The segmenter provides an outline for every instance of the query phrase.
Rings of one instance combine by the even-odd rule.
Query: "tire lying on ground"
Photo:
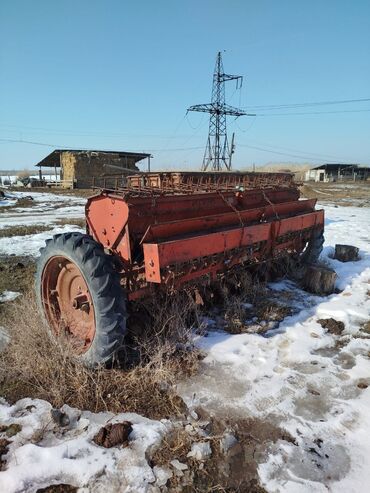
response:
[[[102,246],[86,234],[74,232],[54,236],[46,242],[46,247],[40,250],[41,255],[38,261],[35,281],[37,302],[41,313],[54,335],[65,336],[75,354],[88,366],[111,363],[116,357],[123,344],[126,328],[127,313],[124,291],[120,285],[118,273],[114,270],[112,258],[105,254]]]

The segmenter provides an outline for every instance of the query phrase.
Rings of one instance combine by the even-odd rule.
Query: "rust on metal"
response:
[[[82,354],[88,350],[91,345],[95,335],[95,316],[93,302],[86,282],[81,272],[74,262],[63,256],[56,256],[51,258],[45,266],[42,276],[42,299],[47,320],[55,333],[59,335],[63,333],[68,337],[76,354]]]
[[[300,193],[291,173],[248,173],[163,172],[159,173],[142,173],[126,177],[113,188],[104,187],[104,179],[98,194],[88,200],[86,207],[88,232],[116,258],[122,283],[128,294],[129,299],[136,299],[151,293],[156,286],[177,287],[189,281],[212,278],[238,264],[248,265],[302,252],[315,231],[324,228],[324,211],[315,209],[316,200],[300,200]]]
[[[167,194],[191,194],[199,192],[247,190],[266,188],[289,187],[295,186],[294,181],[294,175],[291,173],[274,173],[252,172],[243,173],[235,172],[221,172],[217,173],[201,172],[159,172],[157,173],[142,173],[128,176],[114,177],[115,186],[111,187],[112,179],[112,175],[106,175],[103,177],[94,179],[94,188],[101,189],[111,192],[116,192],[126,195],[132,195],[149,196]]]

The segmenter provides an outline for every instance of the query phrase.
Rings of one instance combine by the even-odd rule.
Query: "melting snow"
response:
[[[48,224],[52,225],[59,219],[84,217],[84,206],[86,199],[79,197],[49,193],[31,192],[11,192],[11,194],[6,192],[8,199],[1,205],[14,205],[16,206],[5,211],[0,211],[0,229],[12,226],[25,225]],[[31,197],[33,199],[31,207],[17,207],[17,199]]]
[[[370,319],[370,209],[364,208],[327,206],[326,211],[326,244],[321,259],[338,272],[337,288],[342,292],[326,297],[313,296],[301,291],[294,283],[283,281],[269,286],[283,294],[288,293],[291,301],[298,310],[265,336],[251,333],[231,335],[213,328],[207,337],[198,338],[198,343],[207,354],[201,373],[179,384],[178,390],[190,407],[200,404],[217,414],[235,413],[267,419],[284,428],[295,438],[296,444],[281,441],[271,446],[268,456],[258,467],[261,481],[267,491],[285,493],[327,492],[366,493],[370,482],[370,386],[370,338],[360,330],[362,324]],[[70,425],[62,432],[54,427],[50,419],[50,405],[42,401],[26,399],[11,406],[4,402],[0,406],[0,420],[2,424],[19,423],[23,430],[13,437],[7,458],[7,470],[0,472],[0,491],[12,492],[29,491],[54,483],[63,482],[83,487],[83,491],[109,491],[140,492],[149,491],[149,484],[154,483],[155,476],[146,459],[147,451],[160,441],[170,424],[146,419],[134,414],[113,415],[108,413],[94,414],[63,407],[72,418]],[[34,207],[0,214],[0,228],[10,224],[52,223],[59,215],[82,213],[83,200],[59,195],[31,193],[36,203]],[[134,424],[130,445],[125,448],[102,449],[92,442],[92,436],[108,421],[131,420]],[[35,255],[45,239],[56,233],[71,230],[70,225],[39,234],[0,239],[0,254],[24,254]],[[335,243],[350,243],[360,248],[361,261],[342,263],[331,258]],[[317,319],[331,317],[343,322],[346,328],[341,336],[333,336],[322,328]],[[64,201],[62,208],[53,209],[52,203]]]
[[[29,256],[37,257],[39,254],[39,249],[45,246],[45,241],[53,236],[53,235],[73,231],[85,232],[81,227],[68,224],[67,225],[55,227],[45,232],[29,235],[0,238],[0,255],[6,255]]]
[[[21,295],[22,294],[18,292],[8,291],[4,291],[4,292],[0,294],[0,303],[3,302],[14,301],[17,297]]]
[[[146,454],[149,449],[159,443],[163,435],[170,425],[166,420],[158,421],[150,420],[133,413],[124,413],[116,415],[109,413],[93,413],[73,409],[66,405],[61,409],[70,417],[70,424],[64,428],[55,425],[51,417],[51,404],[40,400],[23,399],[12,406],[0,402],[0,421],[2,425],[19,424],[23,429],[13,437],[7,456],[7,470],[0,472],[0,491],[10,493],[33,491],[51,484],[66,483],[87,488],[82,491],[106,492],[113,491],[124,491],[128,493],[146,493],[148,484],[155,481],[155,476],[146,459]],[[130,441],[127,447],[115,447],[108,449],[96,445],[92,440],[102,426],[123,421],[133,422],[133,430],[130,435]]]
[[[0,211],[0,229],[16,226],[35,225],[50,225],[50,230],[35,234],[0,238],[0,255],[22,255],[35,257],[39,255],[39,249],[45,244],[45,240],[51,237],[55,234],[63,233],[69,231],[79,231],[84,232],[84,230],[73,224],[72,218],[84,218],[84,206],[86,199],[78,197],[48,193],[30,192],[15,192],[7,193],[6,191],[7,196],[16,200],[20,198],[32,197],[34,203],[29,207],[17,207],[4,211]],[[71,218],[71,224],[60,226],[54,225],[58,220]]]
[[[291,282],[274,283],[271,287],[294,295],[293,301],[300,311],[284,320],[276,331],[263,336],[255,334],[232,335],[215,331],[200,339],[198,343],[207,354],[202,373],[179,386],[179,392],[190,406],[201,405],[216,413],[254,416],[270,420],[289,431],[295,438],[296,444],[280,442],[272,446],[266,461],[258,467],[262,483],[268,492],[367,492],[370,479],[370,340],[360,329],[361,325],[370,319],[370,209],[326,207],[326,244],[321,259],[338,272],[337,287],[343,291],[325,298],[310,295],[300,290]],[[335,243],[349,243],[360,247],[361,261],[342,263],[331,258]],[[345,323],[345,331],[340,337],[329,334],[318,324],[318,319],[331,317]]]

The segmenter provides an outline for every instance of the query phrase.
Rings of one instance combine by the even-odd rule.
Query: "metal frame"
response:
[[[86,211],[88,231],[108,251],[115,256],[121,279],[130,300],[149,294],[156,287],[176,288],[185,283],[203,278],[210,279],[238,264],[250,264],[268,261],[277,257],[302,252],[314,232],[324,227],[324,211],[315,209],[316,200],[299,200],[299,192],[290,174],[226,173],[222,174],[196,173],[149,173],[130,176],[126,186],[111,190],[104,189],[97,195],[87,200]]]

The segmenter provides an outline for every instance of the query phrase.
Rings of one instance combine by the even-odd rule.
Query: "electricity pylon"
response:
[[[225,103],[225,81],[236,80],[237,88],[241,88],[243,76],[224,74],[221,52],[218,52],[213,77],[212,98],[212,102],[208,104],[200,104],[189,107],[187,111],[193,111],[210,113],[209,130],[208,138],[202,165],[202,171],[206,171],[209,167],[214,171],[222,171],[223,167],[231,171],[232,155],[234,151],[234,134],[232,145],[230,150],[227,136],[226,117],[228,115],[238,117],[246,115],[253,116],[240,109],[230,106]]]

